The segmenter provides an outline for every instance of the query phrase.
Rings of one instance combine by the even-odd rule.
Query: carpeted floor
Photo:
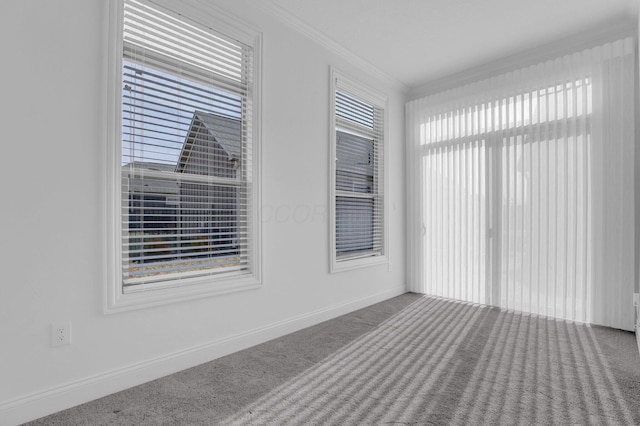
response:
[[[543,425],[640,425],[640,358],[633,333],[601,327],[570,323],[414,294],[406,294],[396,298],[173,375],[37,420],[29,425],[306,425],[446,425],[513,425],[520,424]]]

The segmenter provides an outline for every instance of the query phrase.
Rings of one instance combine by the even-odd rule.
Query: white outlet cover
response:
[[[71,324],[69,320],[68,322],[56,323],[51,324],[51,346],[54,347],[69,345],[71,344]]]

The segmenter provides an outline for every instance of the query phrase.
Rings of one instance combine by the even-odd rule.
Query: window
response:
[[[219,22],[223,13],[207,8],[200,10],[181,2],[169,2],[171,10],[147,0],[125,0],[115,6],[114,14],[120,17],[119,28],[112,30],[121,43],[112,49],[117,98],[113,100],[114,128],[110,137],[110,177],[113,220],[109,233],[116,236],[111,242],[112,261],[108,271],[117,270],[108,280],[107,311],[184,299],[201,295],[254,287],[259,284],[259,196],[257,90],[254,76],[259,68],[259,36],[257,32]]]
[[[354,268],[387,261],[386,252],[386,242],[387,236],[385,206],[385,128],[386,98],[356,83],[332,70],[331,75],[332,86],[331,91],[332,104],[331,123],[331,271]]]

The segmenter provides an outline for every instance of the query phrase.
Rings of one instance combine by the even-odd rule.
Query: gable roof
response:
[[[194,147],[198,144],[204,142],[209,142],[209,140],[202,138],[202,129],[212,136],[216,142],[220,145],[227,155],[229,160],[237,159],[241,158],[242,141],[241,120],[200,111],[195,111],[180,154],[176,167],[176,172],[182,172],[186,166],[188,162]]]

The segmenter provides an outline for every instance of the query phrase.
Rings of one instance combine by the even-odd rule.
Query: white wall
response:
[[[209,359],[280,334],[403,292],[405,281],[403,104],[404,96],[400,90],[370,77],[349,63],[255,9],[249,1],[217,1],[218,5],[263,30],[263,121],[264,285],[262,289],[106,316],[102,311],[103,243],[99,237],[103,219],[101,191],[102,144],[106,141],[105,78],[108,17],[106,2],[99,0],[11,0],[0,2],[1,102],[0,126],[2,130],[0,234],[0,424],[10,424],[34,418]],[[330,65],[390,95],[390,268],[379,266],[334,274],[328,274],[328,110]],[[50,323],[71,320],[73,344],[57,348],[50,348]]]

